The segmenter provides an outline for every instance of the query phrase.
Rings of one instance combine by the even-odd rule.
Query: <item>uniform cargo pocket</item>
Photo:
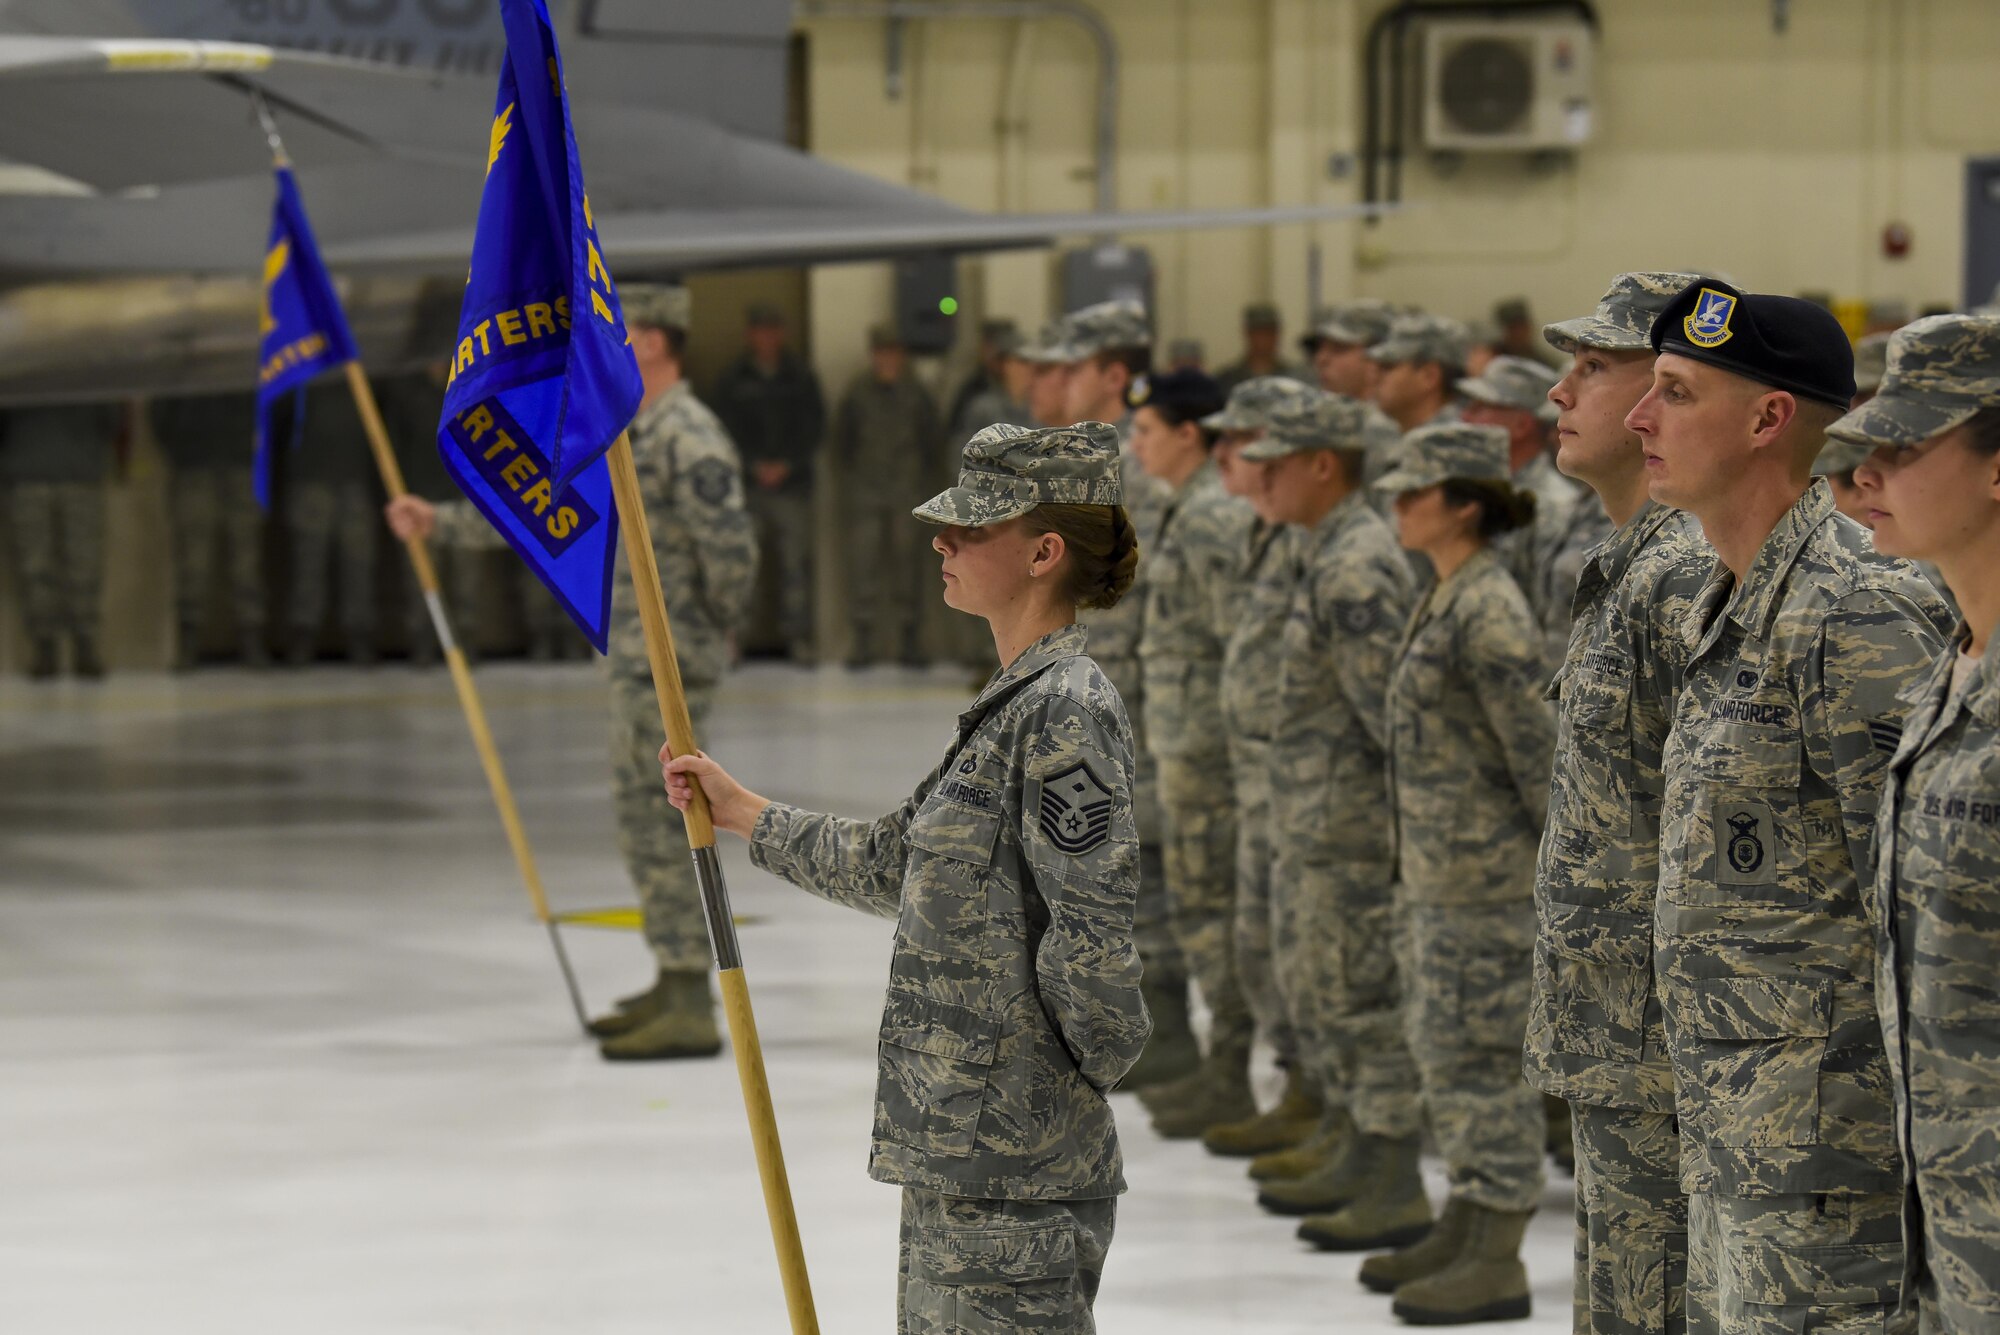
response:
[[[1903,1250],[1899,1243],[1881,1243],[1832,1246],[1752,1247],[1736,1252],[1731,1260],[1730,1285],[1741,1302],[1751,1307],[1824,1306],[1836,1304],[1877,1305],[1896,1303],[1901,1287]]]
[[[1687,1022],[1699,1120],[1708,1137],[1719,1145],[1757,1148],[1809,1145],[1817,1142],[1820,1067],[1831,1030],[1832,984],[1816,980],[1727,978],[1692,980],[1689,985]]]
[[[1645,1007],[1651,991],[1652,923],[1648,916],[1566,905],[1549,905],[1545,938],[1553,993],[1552,1017],[1557,1050],[1611,1060],[1637,1062],[1643,1053]]]
[[[997,795],[990,789],[960,783],[965,801],[945,800],[935,796],[918,812],[905,833],[906,842],[913,847],[934,855],[981,865],[990,863],[1000,822]],[[976,809],[979,802],[992,802],[993,810]]]
[[[971,1153],[1001,1030],[1000,1017],[958,1005],[891,989],[880,1027],[876,1136],[933,1153],[961,1156]]]
[[[1077,1268],[1076,1230],[1066,1223],[1025,1228],[953,1229],[920,1229],[911,1236],[910,1277],[903,1299],[910,1328],[950,1335],[1010,1335],[1051,1311],[1069,1307]]]
[[[1472,1047],[1491,1051],[1520,1050],[1525,1040],[1527,1014],[1532,986],[1531,952],[1524,950],[1474,954],[1464,960],[1460,976],[1459,1019],[1464,1041]]]

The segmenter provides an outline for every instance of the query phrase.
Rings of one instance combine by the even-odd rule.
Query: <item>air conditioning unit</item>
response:
[[[1427,148],[1445,151],[1533,151],[1577,148],[1589,140],[1593,127],[1592,81],[1595,33],[1586,22],[1525,16],[1520,19],[1437,19],[1424,24],[1422,134]]]

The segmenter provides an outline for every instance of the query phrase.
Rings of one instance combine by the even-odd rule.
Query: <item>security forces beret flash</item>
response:
[[[1844,329],[1830,312],[1806,300],[1775,295],[1747,294],[1720,280],[1702,279],[1692,283],[1662,310],[1651,328],[1650,341],[1655,351],[1686,357],[1809,400],[1846,410],[1855,394],[1853,349]]]

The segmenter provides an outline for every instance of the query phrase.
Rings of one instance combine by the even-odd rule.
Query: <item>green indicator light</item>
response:
[[[958,310],[958,303],[955,298],[947,296],[941,299],[939,303],[939,311],[946,316],[954,316]]]

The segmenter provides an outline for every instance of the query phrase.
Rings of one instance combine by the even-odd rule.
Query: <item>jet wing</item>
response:
[[[251,115],[245,80],[254,80],[283,118],[288,150],[299,161],[327,167],[425,151],[426,145],[385,144],[354,111],[384,100],[435,111],[461,110],[456,143],[470,142],[483,133],[484,116],[475,99],[428,96],[444,83],[440,77],[382,64],[239,43],[197,41],[0,36],[0,157],[41,167],[102,193],[262,174],[269,166],[269,153]],[[418,118],[432,134],[440,128],[430,118]]]
[[[1060,238],[1321,222],[1383,213],[1381,206],[1304,205],[1296,206],[1178,211],[998,215],[938,208],[917,217],[883,211],[851,212],[808,209],[597,214],[607,260],[622,273],[643,273],[872,260],[916,253],[962,253],[1048,246]],[[472,245],[470,227],[352,241],[328,248],[329,262],[361,270],[445,272],[462,267]]]

